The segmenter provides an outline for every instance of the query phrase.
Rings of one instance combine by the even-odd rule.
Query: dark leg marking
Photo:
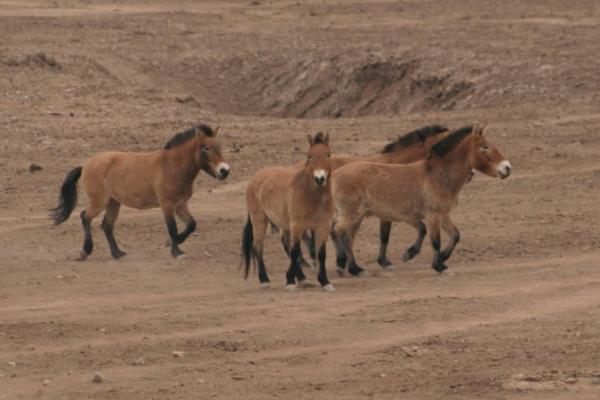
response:
[[[439,233],[436,236],[431,238],[432,246],[434,250],[434,255],[433,259],[432,266],[438,273],[441,273],[448,268],[443,262],[440,257],[440,251],[441,243]]]
[[[80,259],[83,260],[92,253],[93,249],[93,244],[91,232],[91,225],[89,220],[88,220],[86,211],[82,211],[80,215],[82,224],[84,231],[84,238],[83,251],[81,255]]]
[[[390,233],[391,229],[391,222],[382,220],[380,222],[380,244],[379,255],[377,259],[379,265],[384,268],[390,266],[392,264],[387,257],[387,246],[389,242]]]
[[[184,242],[190,234],[194,232],[197,226],[197,222],[193,219],[191,219],[187,224],[185,230],[180,233],[177,236],[177,244],[180,244]]]
[[[405,251],[403,259],[406,261],[410,260],[420,253],[423,241],[425,237],[427,232],[426,225],[421,221],[419,221],[418,226],[418,236],[416,242]]]
[[[165,219],[168,231],[171,241],[171,253],[173,257],[177,257],[183,255],[184,253],[178,246],[178,242],[177,225],[174,216],[166,216]]]
[[[102,222],[101,226],[106,236],[110,248],[111,254],[114,259],[118,259],[126,255],[126,253],[120,250],[115,239],[113,231],[114,226],[109,223],[106,215],[105,215]]]
[[[319,250],[318,256],[319,268],[318,276],[318,280],[322,286],[325,286],[329,284],[329,281],[327,277],[326,270],[326,263],[325,265],[326,257],[326,246],[324,243]]]
[[[253,248],[253,250],[254,256],[258,263],[258,274],[259,280],[261,284],[269,283],[270,282],[266,269],[264,262],[263,257],[262,251],[259,250],[255,248]]]
[[[342,244],[344,248],[346,254],[348,266],[348,271],[351,275],[355,276],[359,276],[364,270],[363,268],[357,265],[354,256],[350,240],[347,234],[347,232],[343,232],[340,238]]]
[[[290,261],[290,265],[286,273],[286,285],[295,285],[295,279],[298,274],[298,269],[303,274],[298,264],[298,258],[300,250],[300,242],[296,242],[293,246],[290,251],[289,255]]]

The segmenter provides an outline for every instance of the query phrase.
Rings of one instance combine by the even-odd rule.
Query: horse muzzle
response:
[[[497,171],[498,176],[502,179],[504,179],[511,175],[512,167],[509,161],[505,160],[498,165],[496,172]]]
[[[327,174],[325,170],[315,170],[314,173],[314,179],[317,186],[325,186],[327,182]]]
[[[217,166],[216,171],[217,169],[218,178],[221,180],[225,180],[228,176],[230,172],[230,168],[228,164],[226,163],[221,163]]]

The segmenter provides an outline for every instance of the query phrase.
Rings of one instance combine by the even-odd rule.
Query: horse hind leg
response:
[[[88,204],[86,210],[82,211],[80,215],[83,229],[84,231],[84,242],[83,247],[80,253],[79,261],[83,261],[92,253],[93,249],[93,242],[91,230],[91,224],[94,218],[104,210],[106,206],[106,201],[100,201],[88,194]]]
[[[354,276],[358,276],[365,271],[363,268],[357,265],[353,251],[353,244],[354,240],[362,221],[362,217],[356,221],[347,224],[342,221],[338,221],[338,224],[336,225],[335,234],[339,242],[343,248],[347,259],[346,263],[348,266],[348,272]],[[338,267],[338,274],[343,275],[344,271]]]
[[[418,231],[418,235],[416,240],[414,244],[409,247],[405,252],[403,258],[405,262],[410,260],[420,253],[423,241],[426,235],[427,231],[426,224],[419,220],[407,222]]]
[[[102,222],[101,226],[105,234],[110,248],[111,254],[114,259],[119,259],[127,254],[118,247],[113,231],[115,223],[118,217],[120,208],[120,203],[113,199],[110,199],[107,205],[105,215]]]

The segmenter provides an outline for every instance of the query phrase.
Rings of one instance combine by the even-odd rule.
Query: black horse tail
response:
[[[69,172],[61,187],[58,206],[51,210],[51,217],[55,225],[61,224],[69,218],[77,203],[77,188],[76,184],[80,177],[82,172],[82,167],[77,167]]]
[[[245,279],[247,279],[249,274],[249,270],[251,261],[253,261],[253,232],[253,228],[250,216],[248,216],[246,224],[243,230],[242,239],[242,245],[241,250],[242,262],[245,263]]]

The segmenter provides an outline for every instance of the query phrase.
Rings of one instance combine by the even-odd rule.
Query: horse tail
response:
[[[253,228],[250,216],[248,216],[246,224],[243,230],[242,239],[242,245],[241,250],[242,262],[245,263],[245,279],[247,279],[249,274],[249,270],[251,261],[253,261],[253,257],[252,253],[253,249],[253,243],[254,239],[253,234]]]
[[[82,166],[75,168],[69,172],[63,183],[60,192],[58,207],[51,209],[51,217],[55,225],[61,224],[69,218],[77,203],[77,188],[76,184],[80,177],[82,172]]]

